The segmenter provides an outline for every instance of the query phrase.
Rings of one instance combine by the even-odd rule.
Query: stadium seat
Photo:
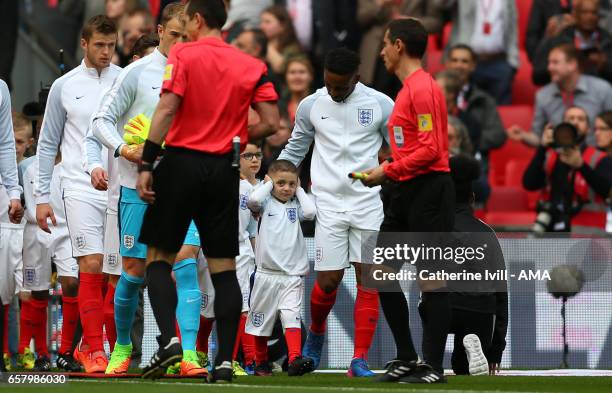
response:
[[[511,186],[498,186],[492,188],[491,195],[487,203],[487,210],[484,221],[490,225],[498,228],[513,229],[525,229],[531,226],[535,219],[535,210],[529,208],[527,194],[521,187]]]
[[[535,101],[535,95],[537,91],[537,87],[533,84],[532,77],[532,66],[525,51],[521,49],[519,57],[520,64],[513,81],[511,89],[512,99],[512,105],[533,105]]]
[[[532,156],[530,155],[526,157],[518,159],[511,159],[506,163],[505,174],[505,186],[522,187],[522,177],[530,161]],[[527,196],[527,205],[529,210],[535,210],[537,201],[540,197],[540,191],[525,191]]]
[[[533,107],[529,105],[512,105],[508,106],[498,106],[497,108],[504,127],[508,128],[513,125],[517,125],[526,130],[530,130],[534,111]]]
[[[452,24],[451,22],[447,22],[444,26],[442,32],[442,40],[441,45],[442,43],[442,48],[446,48],[447,45],[450,39],[452,30]]]
[[[530,160],[535,151],[521,143],[510,140],[507,140],[505,144],[500,148],[491,150],[489,157],[490,168],[489,179],[491,186],[500,186],[507,185],[506,178],[507,163],[512,160],[521,159]],[[533,114],[533,108],[529,106],[499,106],[498,109],[504,127],[507,128],[515,124],[527,130],[530,130],[531,121]]]
[[[429,34],[428,37],[427,51],[438,50],[442,50],[441,43],[441,35],[439,34]]]
[[[426,68],[429,73],[434,76],[437,73],[445,68],[442,62],[444,52],[439,50],[428,50],[426,56]]]
[[[531,11],[533,0],[516,0],[516,5],[518,17],[519,29],[519,49],[524,51],[525,47],[526,36],[529,17]]]

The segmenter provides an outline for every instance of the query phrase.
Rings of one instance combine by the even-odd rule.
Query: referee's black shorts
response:
[[[141,229],[140,242],[170,252],[177,252],[183,244],[190,223],[193,219],[200,235],[203,254],[210,258],[232,258],[238,255],[238,219],[239,173],[236,167],[232,167],[232,154],[219,155],[209,154],[192,150],[173,147],[167,147],[165,154],[153,173],[153,190],[155,194],[155,202],[147,208]]]
[[[397,243],[409,241],[413,246],[428,245],[442,245],[447,240],[445,234],[453,231],[455,211],[455,195],[454,184],[449,173],[443,172],[432,172],[404,182],[386,182],[383,186],[384,219],[381,225],[377,246],[382,247],[392,246]],[[403,264],[390,261],[387,265],[393,266],[394,270],[399,270]],[[421,268],[417,262],[417,269]],[[436,234],[427,234],[435,231]],[[386,236],[385,233],[393,233]],[[435,268],[430,264],[430,268]]]

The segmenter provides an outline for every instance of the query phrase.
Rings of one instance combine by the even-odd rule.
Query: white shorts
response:
[[[340,213],[327,210],[317,210],[315,230],[315,260],[314,271],[332,271],[345,269],[350,267],[350,262],[361,262],[362,232],[378,232],[384,216],[382,206],[376,206],[370,209]]]
[[[202,295],[201,310],[200,314],[204,317],[210,319],[215,319],[214,306],[215,292],[207,262],[200,251],[198,262],[198,279],[200,288]],[[237,269],[236,273],[242,295],[242,307],[241,312],[249,312],[250,281],[250,277],[254,270],[254,261],[248,261],[238,264],[238,260],[242,256],[237,256]],[[250,258],[249,255],[244,257]]]
[[[0,223],[0,295],[3,305],[9,304],[12,300],[14,296],[22,287],[19,277],[22,266],[23,235],[24,229],[24,224],[3,223]]]
[[[120,238],[119,233],[118,218],[118,214],[107,211],[105,219],[104,230],[105,228],[104,239],[103,273],[114,275],[121,275],[122,267],[122,259],[119,250],[119,242]]]
[[[50,289],[50,284],[52,269],[51,262],[55,263],[57,271],[58,277],[71,277],[78,278],[79,268],[76,259],[72,257],[72,250],[67,228],[65,225],[57,227],[51,227],[52,234],[45,233],[35,224],[28,223],[25,227],[23,245],[23,281],[25,289],[33,291],[41,291]]]
[[[284,329],[291,328],[301,328],[301,311],[302,301],[304,294],[304,281],[302,276],[291,276],[283,274],[265,273],[258,270],[255,274],[255,278],[250,300],[250,307],[245,330],[249,334],[260,336],[269,337],[272,333],[277,317],[280,313],[281,322]]]
[[[70,237],[72,249],[72,253],[75,258],[82,256],[97,254],[104,254],[104,226],[106,210],[106,201],[102,201],[93,199],[87,200],[82,200],[71,196],[69,197],[64,197],[64,202],[68,229]]]

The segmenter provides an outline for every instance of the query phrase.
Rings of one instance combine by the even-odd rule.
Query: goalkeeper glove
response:
[[[124,127],[125,133],[123,136],[123,140],[129,145],[141,144],[145,142],[148,136],[151,124],[151,120],[145,115],[141,113],[134,117],[130,119]]]

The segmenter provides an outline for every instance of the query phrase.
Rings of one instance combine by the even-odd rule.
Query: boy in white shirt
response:
[[[290,162],[285,160],[276,160],[270,166],[264,184],[253,191],[249,197],[248,206],[252,211],[260,215],[259,229],[255,253],[257,266],[250,301],[250,308],[246,328],[246,332],[255,336],[256,354],[255,376],[268,376],[272,374],[267,357],[267,342],[279,313],[287,342],[289,360],[288,376],[298,376],[313,371],[314,367],[313,359],[301,357],[301,307],[304,290],[303,277],[309,272],[309,266],[305,242],[300,225],[300,220],[313,220],[317,211],[314,203],[299,185],[296,166]]]
[[[248,144],[240,157],[239,213],[239,249],[240,253],[236,258],[236,273],[243,299],[242,312],[238,331],[233,353],[232,362],[234,376],[241,376],[254,373],[255,347],[254,337],[244,332],[249,307],[250,279],[255,267],[254,254],[253,250],[257,224],[247,205],[248,199],[250,194],[258,182],[255,176],[260,169],[262,156],[261,148],[254,144]],[[199,264],[198,268],[200,289],[202,293],[202,303],[200,324],[201,328],[198,334],[198,350],[200,358],[204,359],[204,363],[208,363],[208,341],[214,319],[214,312],[213,307],[215,294],[205,258],[200,252]],[[244,358],[244,370],[236,360],[239,347],[242,347]]]

